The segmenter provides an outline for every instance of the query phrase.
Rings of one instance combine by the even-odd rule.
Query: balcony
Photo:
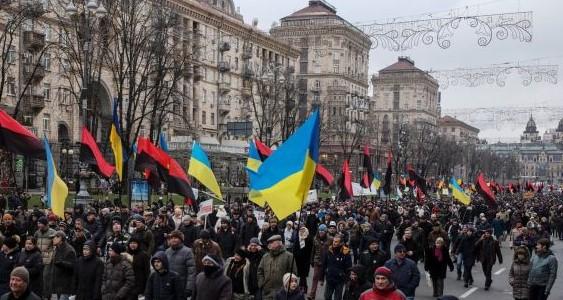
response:
[[[203,75],[200,66],[194,66],[193,69],[193,78],[194,82],[197,82],[203,79]]]
[[[243,97],[247,98],[252,96],[252,91],[250,87],[244,87],[241,89],[241,93],[242,97]]]
[[[231,84],[228,82],[220,82],[219,85],[219,92],[222,94],[226,94],[230,92],[231,88]]]
[[[225,52],[230,50],[231,48],[231,47],[230,43],[226,42],[222,42],[219,48],[219,49],[221,52]]]
[[[230,101],[226,100],[222,99],[224,100],[220,100],[218,104],[218,109],[220,113],[225,114],[231,111],[231,106]]]
[[[30,82],[36,83],[42,80],[45,76],[45,68],[41,65],[33,66],[35,65],[25,65],[23,69],[23,73],[24,79],[27,82],[32,81]]]
[[[33,51],[37,51],[45,47],[45,35],[41,33],[39,33],[32,31],[24,31],[23,36],[23,40],[24,46],[28,49]]]
[[[312,86],[311,89],[312,92],[315,93],[320,93],[320,89],[321,90],[320,86]]]
[[[229,72],[231,68],[229,63],[225,61],[222,61],[218,63],[218,68],[219,72],[226,73],[224,72]]]
[[[254,73],[252,69],[248,66],[246,66],[243,68],[242,75],[243,79],[247,80],[251,79],[254,75]]]
[[[244,50],[243,48],[242,54],[242,58],[243,60],[247,60],[251,59],[253,55],[252,54],[252,50],[249,48],[245,48]]]
[[[23,96],[25,102],[27,102],[32,109],[37,110],[42,110],[45,106],[44,95],[40,94],[35,94],[29,95],[29,94]]]
[[[344,86],[339,86],[329,85],[331,86],[327,86],[327,91],[329,95],[332,94],[343,94],[347,93],[348,89],[348,87]]]

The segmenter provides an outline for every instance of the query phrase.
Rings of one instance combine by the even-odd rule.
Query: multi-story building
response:
[[[416,67],[414,61],[407,57],[399,57],[397,62],[381,70],[372,77],[374,110],[375,117],[378,121],[380,144],[384,147],[390,147],[398,144],[401,128],[405,125],[412,126],[436,133],[440,114],[440,95],[438,82],[427,72]]]
[[[254,79],[265,69],[273,65],[294,68],[299,56],[299,50],[262,32],[254,25],[245,24],[241,15],[235,7],[233,0],[178,0],[166,2],[178,21],[173,39],[184,39],[184,52],[194,56],[182,79],[177,82],[182,92],[175,101],[172,111],[158,130],[167,133],[170,148],[185,151],[193,140],[198,140],[206,147],[219,152],[244,153],[247,139],[255,132],[255,122],[250,97],[253,97]],[[57,49],[62,41],[55,12],[63,16],[68,7],[60,7],[52,1],[35,1],[41,7],[41,16],[25,22],[13,35],[14,39],[9,51],[6,87],[1,97],[1,106],[12,113],[21,97],[18,108],[23,123],[40,136],[44,134],[55,144],[53,152],[56,156],[66,154],[79,140],[82,121],[77,99],[70,90],[68,77],[73,76],[68,69],[68,61],[56,59]],[[101,76],[88,87],[95,100],[88,104],[87,124],[98,124],[93,131],[98,142],[106,144],[112,117],[112,102],[117,96],[116,80],[106,65],[102,66]],[[0,13],[0,30],[4,30],[12,12],[18,9],[18,1],[0,1],[0,6],[6,6]],[[142,124],[139,135],[155,135],[149,131],[151,124]],[[76,148],[70,160],[76,164],[79,155]],[[93,3],[100,7],[102,1],[88,1],[88,7]],[[109,151],[109,147],[103,146],[101,151]],[[73,170],[71,164],[64,169]],[[95,8],[89,8],[94,16]],[[32,181],[42,182],[40,178]]]
[[[332,159],[332,155],[336,157],[343,152],[343,148],[357,147],[354,141],[348,141],[342,140],[353,135],[356,130],[366,131],[362,122],[369,119],[370,101],[368,94],[368,77],[369,55],[371,44],[370,38],[355,26],[338,15],[335,7],[323,0],[310,0],[308,6],[281,19],[280,24],[269,31],[273,37],[301,50],[297,71],[297,75],[299,90],[298,101],[300,117],[303,118],[311,109],[320,108],[323,116],[323,127],[322,132],[327,135],[321,146],[321,153],[331,156],[330,162],[341,161],[341,159]],[[337,130],[346,131],[346,135],[334,134]],[[373,144],[368,138],[360,143]]]
[[[563,119],[561,119],[558,124],[557,128],[547,130],[544,134],[543,137],[544,142],[549,142],[559,144],[563,144]]]
[[[454,142],[458,143],[473,144],[478,144],[478,137],[479,129],[469,125],[455,118],[446,115],[446,116],[440,118],[438,122],[439,134]]]
[[[520,164],[519,175],[519,179],[534,181],[545,181],[551,183],[563,183],[563,144],[541,142],[537,136],[536,123],[531,117],[523,133],[523,137],[525,137],[521,143],[500,143],[479,145],[479,149],[490,150],[502,158],[514,157]],[[559,127],[556,129],[562,132]]]

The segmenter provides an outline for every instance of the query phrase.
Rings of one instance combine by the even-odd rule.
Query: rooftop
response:
[[[313,16],[336,16],[336,8],[327,2],[323,0],[310,0],[308,6],[293,13],[286,18],[298,17]]]
[[[400,56],[397,62],[380,70],[379,72],[388,72],[403,71],[407,71],[426,72],[416,67],[414,61],[409,57],[404,56]]]
[[[472,131],[479,133],[479,129],[459,120],[453,117],[447,115],[439,119],[439,126],[458,126],[463,127]]]

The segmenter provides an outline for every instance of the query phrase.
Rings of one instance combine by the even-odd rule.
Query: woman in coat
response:
[[[32,236],[28,236],[26,239],[24,248],[20,254],[16,263],[16,266],[23,266],[28,270],[30,277],[28,286],[29,286],[31,291],[40,297],[42,294],[42,283],[43,279],[42,275],[43,271],[43,262],[42,258],[41,253],[37,246],[37,240]]]
[[[129,296],[129,299],[134,300],[138,299],[138,296],[144,294],[148,278],[150,274],[150,258],[148,254],[140,248],[141,242],[137,239],[131,238],[128,243],[127,253],[132,256],[132,266],[135,278],[135,285]]]
[[[75,267],[73,279],[73,285],[76,295],[76,300],[100,300],[101,298],[102,275],[104,270],[104,265],[100,258],[96,257],[96,243],[92,240],[87,240],[82,247],[82,255],[79,259]]]
[[[309,275],[311,258],[313,245],[313,237],[309,235],[309,232],[307,228],[303,226],[300,229],[298,233],[294,238],[293,247],[293,253],[297,267],[297,275],[299,278],[299,286],[302,292],[306,294],[308,289],[307,283],[307,279]]]
[[[131,265],[132,258],[128,253],[122,253],[126,250],[121,244],[115,243],[111,245],[109,252],[109,258],[105,264],[102,280],[102,300],[119,300],[126,299],[133,289],[135,284],[135,279],[133,269]]]
[[[520,246],[515,249],[514,254],[514,258],[509,273],[509,284],[512,286],[514,299],[528,299],[529,295],[529,291],[527,282],[530,270],[530,256],[527,247],[523,246]]]
[[[238,248],[235,252],[234,256],[227,259],[225,263],[224,270],[224,274],[231,279],[232,287],[233,299],[237,300],[240,299],[246,299],[250,298],[249,284],[250,268],[250,262],[247,258],[247,252],[242,248]]]
[[[425,257],[425,270],[428,271],[432,280],[433,290],[433,297],[439,297],[443,295],[444,285],[444,280],[446,277],[447,267],[449,266],[451,272],[455,269],[448,250],[445,246],[444,238],[438,237],[435,241],[434,245],[429,247]]]

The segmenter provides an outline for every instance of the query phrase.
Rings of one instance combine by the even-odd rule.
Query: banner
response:
[[[358,183],[352,182],[352,188],[354,197],[355,196],[366,196],[377,195],[377,191],[376,190],[372,190],[365,188],[364,188]]]
[[[198,217],[205,216],[211,214],[213,210],[213,200],[211,199],[209,200],[207,200],[200,203],[199,208]]]
[[[309,190],[308,194],[307,199],[305,202],[306,203],[313,203],[318,201],[318,194],[316,189],[312,190]]]
[[[260,230],[265,222],[265,212],[263,211],[254,210],[254,214],[257,220],[257,225],[259,226]]]

